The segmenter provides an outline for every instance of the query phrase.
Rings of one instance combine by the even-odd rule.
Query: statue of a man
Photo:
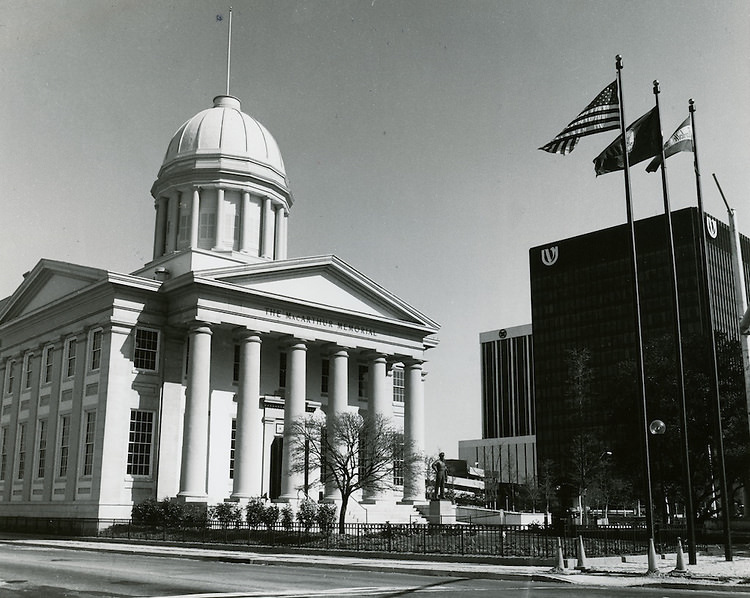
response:
[[[434,494],[436,499],[445,499],[445,483],[447,476],[447,465],[444,458],[445,456],[444,452],[439,452],[439,459],[433,462],[432,468],[435,473],[435,481]]]

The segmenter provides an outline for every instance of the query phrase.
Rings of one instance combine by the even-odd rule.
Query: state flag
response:
[[[655,157],[660,152],[661,138],[657,108],[655,107],[626,128],[625,138],[629,161],[631,166],[649,158]],[[620,135],[595,158],[594,165],[597,176],[610,172],[624,169],[624,159],[622,145],[622,135]]]
[[[692,127],[690,121],[690,116],[681,123],[677,129],[664,144],[664,151],[665,159],[677,153],[684,151],[693,152],[693,142]],[[657,155],[649,164],[646,169],[647,172],[656,172],[661,164],[661,156]]]

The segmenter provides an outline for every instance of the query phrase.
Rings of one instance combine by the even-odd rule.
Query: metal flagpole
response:
[[[227,55],[227,62],[226,85],[226,95],[230,95],[230,78],[231,56],[231,45],[232,23],[232,7],[229,7],[228,30]]]
[[[726,475],[721,410],[717,358],[715,340],[711,285],[709,278],[708,260],[706,234],[706,222],[701,189],[700,174],[695,123],[695,105],[693,99],[689,99],[689,108],[693,139],[694,171],[695,169],[697,199],[700,223],[700,234],[699,238],[701,257],[702,280],[706,290],[708,317],[709,338],[711,347],[714,384],[713,392],[715,401],[715,445],[719,458],[721,504],[724,532],[725,560],[733,561],[733,554],[731,541],[730,518],[731,495],[729,495]]]
[[[646,523],[649,539],[653,540],[654,536],[653,515],[653,498],[651,478],[646,396],[645,385],[645,375],[643,355],[643,345],[638,277],[638,270],[635,237],[635,226],[633,214],[630,183],[629,160],[627,144],[621,72],[622,68],[622,55],[616,55],[616,62],[619,106],[620,104],[620,122],[624,168],[624,174],[627,216],[630,232],[631,264],[634,317],[634,324],[636,340],[636,361],[637,377],[641,398],[642,434],[643,463],[645,476],[646,504]]]
[[[684,486],[686,497],[686,505],[689,564],[696,565],[695,526],[695,516],[693,504],[693,495],[688,438],[683,357],[681,325],[680,320],[680,310],[673,230],[667,180],[666,159],[663,143],[663,135],[660,114],[659,95],[660,91],[658,79],[653,84],[653,91],[655,98],[661,153],[661,172],[666,230],[672,281],[672,290],[674,325],[674,344],[677,374],[678,396],[680,411],[681,443],[682,441]]]

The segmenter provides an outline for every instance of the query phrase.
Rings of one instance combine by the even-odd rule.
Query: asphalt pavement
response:
[[[244,546],[146,543],[115,541],[103,539],[64,539],[15,536],[0,538],[1,543],[121,553],[187,558],[270,565],[285,565],[323,568],[328,567],[441,576],[512,580],[533,580],[593,586],[616,586],[620,587],[653,586],[692,589],[698,590],[703,587],[750,594],[750,551],[738,549],[732,561],[726,561],[722,551],[698,554],[696,565],[687,565],[687,554],[682,563],[686,565],[686,572],[676,572],[677,554],[658,555],[656,560],[658,572],[648,574],[647,556],[588,558],[582,563],[586,568],[579,569],[575,560],[564,563],[564,568],[552,567],[546,564],[531,565],[519,563],[517,559],[470,559],[448,560],[444,557],[431,558],[421,555],[404,555],[400,558],[390,555],[359,553],[355,554],[281,551],[264,551],[254,547]]]

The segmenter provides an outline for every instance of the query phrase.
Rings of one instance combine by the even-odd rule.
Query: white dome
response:
[[[219,153],[252,159],[268,165],[284,173],[284,165],[278,145],[267,129],[255,119],[240,111],[240,100],[231,96],[217,96],[214,100],[214,106],[200,112],[184,123],[177,131],[171,140],[163,162],[164,166],[173,160],[190,153]]]
[[[188,182],[203,184],[219,177],[237,179],[251,178],[262,184],[270,185],[291,201],[284,165],[278,145],[267,129],[255,119],[240,111],[240,100],[234,96],[221,95],[214,98],[214,107],[203,110],[188,120],[176,131],[170,142],[152,192],[162,190],[174,183],[181,184]]]

